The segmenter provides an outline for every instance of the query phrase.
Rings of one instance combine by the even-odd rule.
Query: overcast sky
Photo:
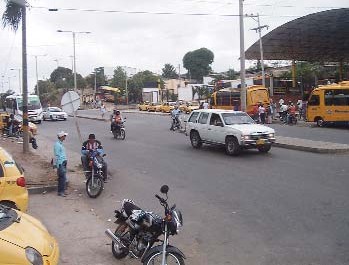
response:
[[[33,91],[36,82],[35,69],[35,55],[47,55],[38,59],[38,71],[39,79],[48,78],[51,72],[59,66],[72,68],[73,42],[72,33],[58,33],[57,30],[80,31],[89,31],[91,34],[76,34],[76,52],[77,72],[85,76],[92,72],[94,68],[101,66],[107,67],[126,66],[142,70],[150,70],[161,75],[161,70],[165,63],[170,63],[176,67],[181,64],[181,73],[186,72],[182,64],[182,58],[189,51],[205,47],[211,50],[215,56],[212,66],[214,71],[225,71],[231,68],[239,70],[239,16],[222,16],[226,15],[239,15],[239,0],[75,0],[28,0],[31,6],[27,13],[28,74],[29,90]],[[261,25],[269,25],[269,30],[264,29],[262,35],[287,22],[308,14],[335,8],[344,8],[349,7],[348,0],[309,0],[305,1],[293,0],[244,0],[244,14],[260,14]],[[9,87],[9,79],[12,90],[19,91],[18,70],[9,70],[21,68],[21,28],[16,34],[9,30],[1,28],[0,33],[0,92],[6,91]],[[257,26],[257,22],[250,18],[245,18],[245,50],[258,39],[258,34],[250,29]],[[4,13],[4,1],[0,1],[0,15]],[[189,15],[199,13],[212,14],[207,16],[199,16]],[[49,12],[47,8],[58,8],[58,12]],[[159,15],[161,12],[174,14]],[[138,11],[147,13],[134,14]],[[247,66],[254,62],[246,62]]]

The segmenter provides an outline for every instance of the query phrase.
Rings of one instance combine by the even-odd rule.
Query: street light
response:
[[[43,57],[48,55],[46,54],[42,55],[34,55],[36,63],[36,72],[37,88],[37,94],[40,99],[39,83],[38,80],[39,82],[38,77],[38,68],[37,57],[41,56]]]
[[[20,94],[22,94],[21,81],[21,76],[20,78],[21,74],[21,69],[19,68],[12,68],[9,70],[14,70],[12,71],[17,70],[18,70],[18,74],[19,84],[19,90]]]
[[[75,44],[75,38],[76,34],[89,34],[92,32],[85,31],[75,32],[75,31],[57,30],[57,32],[64,33],[68,32],[71,33],[72,33],[73,39],[73,52],[74,70],[74,91],[77,92],[77,85],[76,68],[76,54],[75,49],[76,51]]]

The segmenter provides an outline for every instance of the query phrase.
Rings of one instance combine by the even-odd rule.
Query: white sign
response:
[[[80,106],[80,97],[76,92],[72,91],[67,91],[63,96],[61,100],[61,105],[63,110],[68,113],[73,113],[78,110],[78,109]]]

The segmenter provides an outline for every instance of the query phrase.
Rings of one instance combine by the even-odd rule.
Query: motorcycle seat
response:
[[[142,210],[141,208],[134,204],[130,202],[126,201],[125,201],[123,205],[124,210],[127,216],[129,217],[129,216],[133,214],[131,213],[135,210]]]

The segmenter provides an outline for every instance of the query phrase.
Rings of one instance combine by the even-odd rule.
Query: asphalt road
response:
[[[245,152],[238,157],[227,157],[222,148],[205,146],[200,150],[194,150],[191,146],[188,138],[182,134],[169,131],[169,117],[148,115],[128,114],[126,126],[126,141],[114,140],[109,131],[109,124],[105,122],[79,119],[79,123],[85,137],[92,132],[101,140],[108,155],[107,160],[112,177],[101,196],[95,200],[86,198],[86,203],[98,213],[102,220],[112,219],[114,209],[118,207],[123,198],[132,199],[145,209],[162,213],[162,209],[154,197],[162,184],[170,185],[169,200],[181,208],[184,218],[184,226],[178,236],[173,239],[172,243],[180,248],[187,256],[187,264],[224,264],[245,265],[249,264],[272,265],[298,265],[302,264],[323,265],[343,265],[349,263],[349,200],[348,155],[325,155],[275,148],[267,155],[261,154],[253,150]],[[58,130],[65,130],[70,133],[65,144],[70,155],[79,153],[80,145],[71,119],[65,122],[45,122],[39,126],[40,136],[53,141]]]

